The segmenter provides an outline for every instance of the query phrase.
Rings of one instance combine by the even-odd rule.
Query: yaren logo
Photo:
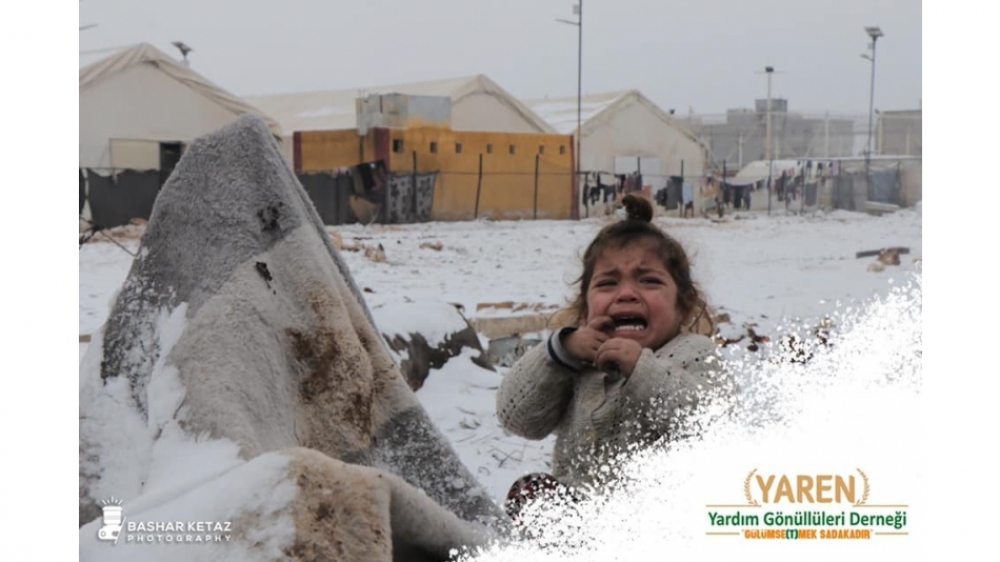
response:
[[[856,473],[838,474],[769,474],[753,469],[743,481],[742,488],[745,504],[708,504],[709,523],[713,529],[707,535],[730,536],[742,535],[748,539],[870,539],[874,536],[907,536],[907,504],[869,504],[872,490],[868,474],[857,468]]]

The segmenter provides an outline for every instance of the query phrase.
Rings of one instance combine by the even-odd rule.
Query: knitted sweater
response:
[[[630,377],[602,372],[573,358],[562,348],[560,336],[575,328],[565,328],[525,354],[505,376],[497,393],[497,413],[502,426],[508,431],[528,439],[541,440],[556,431],[557,436],[553,459],[552,475],[569,486],[595,482],[595,470],[629,446],[651,444],[664,436],[671,440],[686,437],[678,432],[676,416],[683,416],[686,409],[695,407],[714,391],[722,398],[732,398],[735,388],[717,356],[717,346],[710,338],[696,334],[682,333],[656,351],[644,348]]]

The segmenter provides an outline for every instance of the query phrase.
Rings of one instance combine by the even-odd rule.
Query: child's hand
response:
[[[601,330],[613,327],[613,320],[606,315],[593,320],[587,325],[572,332],[562,341],[563,348],[578,360],[594,364],[596,359],[598,350],[604,342],[608,341],[609,336]]]
[[[640,357],[642,350],[642,346],[634,340],[623,338],[613,338],[605,341],[597,350],[595,365],[601,370],[616,369],[622,376],[627,377],[631,375]]]

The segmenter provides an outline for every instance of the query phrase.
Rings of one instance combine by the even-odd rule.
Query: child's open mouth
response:
[[[644,318],[637,316],[624,316],[614,318],[613,317],[615,332],[638,332],[643,330],[647,327],[647,323]]]

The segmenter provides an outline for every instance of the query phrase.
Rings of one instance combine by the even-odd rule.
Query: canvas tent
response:
[[[503,132],[520,133],[556,133],[553,128],[527,106],[485,75],[475,75],[466,77],[374,87],[256,96],[247,96],[247,100],[278,121],[284,132],[283,150],[287,159],[292,162],[292,134],[297,131],[310,131],[354,129],[358,127],[356,100],[374,94],[398,94],[446,97],[451,99],[451,129],[458,131]]]
[[[580,108],[582,126],[580,170],[584,172],[600,172],[602,183],[614,182],[614,174],[641,173],[643,186],[650,186],[651,194],[667,186],[670,178],[680,176],[683,168],[684,183],[692,186],[697,201],[708,158],[707,148],[697,139],[637,89],[585,96],[581,99]],[[526,103],[560,133],[575,135],[577,126],[577,97],[531,100]]]
[[[281,130],[279,124],[242,99],[226,91],[149,43],[80,53],[80,133],[80,168],[99,168],[162,169],[161,160],[168,159],[175,163],[183,144],[216,130],[244,114],[253,114],[263,119],[273,134],[280,138]]]

